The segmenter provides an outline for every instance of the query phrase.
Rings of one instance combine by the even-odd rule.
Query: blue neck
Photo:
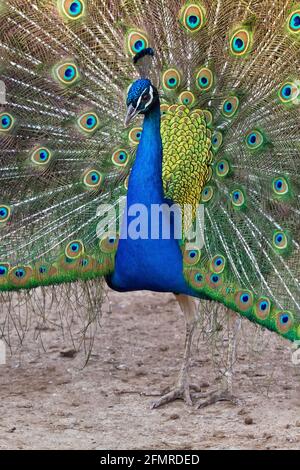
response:
[[[169,239],[153,239],[149,237],[145,239],[120,239],[116,256],[114,273],[107,281],[112,288],[121,291],[146,290],[182,293],[193,295],[192,291],[188,287],[183,277],[182,254],[177,240],[173,238]],[[160,132],[160,106],[159,101],[150,112],[145,116],[142,135],[137,152],[136,159],[130,176],[127,197],[128,208],[135,204],[143,204],[148,212],[148,225],[151,226],[151,204],[170,204],[164,197],[162,178],[162,142]],[[126,222],[128,227],[134,217],[128,217]]]
[[[162,183],[162,144],[160,132],[160,105],[158,101],[154,108],[145,116],[142,135],[137,151],[136,160],[131,173],[129,181],[128,197],[128,205],[136,203],[144,204],[147,206],[152,203],[162,203],[164,199]]]

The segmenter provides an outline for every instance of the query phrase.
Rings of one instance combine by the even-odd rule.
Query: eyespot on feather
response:
[[[49,164],[52,157],[52,154],[50,150],[45,147],[40,147],[35,150],[34,151],[31,156],[31,162],[36,165],[41,166],[45,166]]]
[[[224,178],[229,175],[231,168],[230,170],[230,166],[229,162],[225,159],[219,160],[221,161],[216,162],[215,167],[216,175],[221,178]]]
[[[289,15],[287,23],[288,25],[289,32],[294,35],[299,35],[300,33],[300,10],[298,7],[298,9],[294,11]]]
[[[0,262],[0,284],[4,282],[6,282],[7,277],[9,273],[10,268],[10,264],[8,263],[6,263]]]
[[[203,289],[205,285],[206,281],[205,282],[205,277],[204,273],[203,273],[197,269],[193,268],[194,269],[186,270],[188,280],[192,287],[196,289]]]
[[[170,68],[163,73],[162,80],[162,85],[165,91],[173,91],[177,90],[180,86],[181,82],[181,75],[179,71],[174,68]]]
[[[184,248],[183,257],[184,263],[187,265],[192,266],[196,265],[199,261],[201,257],[201,252],[196,246],[195,248],[185,249]]]
[[[96,113],[92,112],[89,112],[85,113],[79,117],[77,122],[80,129],[85,133],[90,134],[96,131],[100,124],[99,119]]]
[[[54,69],[54,75],[57,81],[66,86],[71,86],[75,84],[79,79],[80,78],[79,73],[79,71],[77,65],[73,62],[68,62],[61,63],[55,66]]]
[[[66,246],[65,253],[66,257],[71,260],[74,260],[82,256],[85,250],[82,241],[78,240],[75,240],[71,242]]]
[[[293,314],[289,311],[280,311],[275,314],[275,317],[276,327],[279,333],[284,334],[288,333],[293,327],[294,325],[294,318]]]
[[[0,204],[0,227],[8,222],[11,217],[12,213],[12,210],[10,206],[4,204]]]
[[[112,160],[113,164],[119,167],[126,167],[129,161],[129,156],[126,150],[124,149],[119,149],[115,151],[112,156]]]
[[[210,268],[212,272],[219,274],[223,272],[226,266],[226,259],[221,255],[217,255],[213,257],[210,263]]]
[[[94,258],[90,256],[84,255],[76,260],[76,264],[77,264],[79,270],[84,273],[88,272],[95,271],[96,267],[96,261]]]
[[[103,253],[110,254],[114,253],[117,249],[119,241],[119,236],[115,234],[107,234],[100,240],[99,245],[100,249]]]
[[[23,286],[31,279],[33,272],[31,267],[29,266],[19,266],[12,268],[9,273],[9,280],[16,286]]]
[[[237,57],[242,57],[246,55],[249,51],[251,46],[251,42],[252,36],[248,30],[244,28],[240,28],[242,29],[239,29],[231,35],[230,40],[230,50],[231,54]]]
[[[245,207],[246,201],[245,195],[243,190],[236,188],[231,192],[230,196],[233,207],[237,209],[241,209]]]
[[[232,96],[227,98],[223,101],[221,109],[222,115],[226,118],[231,118],[235,116],[238,110],[239,106],[239,98],[235,96]]]
[[[200,2],[194,3],[188,2],[182,9],[180,13],[179,20],[182,25],[187,32],[192,33],[196,33],[200,31],[204,27],[206,19],[205,16],[205,11],[203,6],[198,3]]]
[[[138,145],[141,139],[142,133],[142,128],[140,127],[133,127],[129,132],[128,138],[129,138],[130,143],[134,145]]]
[[[4,112],[2,113],[0,113],[0,133],[8,133],[13,127],[15,123],[15,119],[14,118],[10,113]]]
[[[206,279],[207,285],[212,289],[219,289],[223,284],[223,278],[221,274],[215,273],[211,273],[213,274],[207,274]]]
[[[71,20],[77,20],[83,17],[85,13],[86,7],[86,0],[58,0],[58,8],[60,12],[66,19]]]
[[[100,188],[103,181],[103,176],[98,170],[94,169],[91,169],[86,171],[83,175],[83,182],[86,188],[90,190],[96,190]]]
[[[285,177],[282,177],[280,176],[273,179],[272,184],[272,189],[276,197],[285,197],[289,192],[289,185]]]
[[[289,81],[282,84],[279,90],[278,95],[281,102],[287,104],[293,103],[299,97],[300,93],[300,89],[299,84],[297,87],[297,84],[291,81]]]
[[[214,84],[214,75],[212,71],[212,70],[207,67],[203,67],[198,70],[198,71],[196,75],[196,85],[199,90],[203,92],[206,92],[210,90]]]
[[[214,152],[217,152],[221,146],[223,142],[223,136],[221,132],[219,131],[217,131],[213,134],[211,142],[212,148]]]
[[[257,150],[261,148],[265,142],[264,135],[258,130],[255,129],[248,132],[245,139],[246,145],[249,150]]]
[[[205,186],[202,192],[201,201],[203,203],[207,203],[211,201],[213,197],[214,193],[214,190],[212,186]]]
[[[280,252],[287,250],[288,246],[288,238],[287,234],[283,231],[279,230],[275,230],[275,231],[273,234],[273,245],[276,250]]]
[[[271,303],[269,299],[265,297],[262,297],[256,301],[254,308],[254,313],[257,318],[261,320],[266,320],[268,317],[270,313],[271,307]]]
[[[136,30],[131,30],[127,33],[126,38],[126,49],[129,54],[133,57],[134,57],[139,53],[145,49],[149,47],[149,41],[147,36],[144,32]]]
[[[238,309],[245,312],[251,309],[253,305],[253,296],[251,292],[246,290],[244,291],[240,291],[236,294],[235,299],[235,303]]]
[[[57,268],[52,264],[44,262],[43,263],[42,261],[34,265],[34,276],[40,281],[46,278],[48,279],[53,276],[57,275]]]
[[[185,106],[190,107],[195,103],[195,97],[193,93],[189,91],[183,91],[179,96],[178,101]]]

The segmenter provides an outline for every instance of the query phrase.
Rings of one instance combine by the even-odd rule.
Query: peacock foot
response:
[[[199,402],[196,406],[197,409],[201,409],[209,406],[222,401],[226,401],[232,403],[233,405],[237,405],[241,404],[240,400],[227,390],[226,391],[216,392],[211,393],[207,398],[206,400],[202,401]]]
[[[151,409],[155,409],[172,402],[176,400],[183,400],[188,406],[192,406],[193,404],[191,395],[191,391],[199,392],[200,388],[194,384],[190,384],[188,380],[179,381],[179,384],[166,393],[162,395],[159,399],[151,403]]]

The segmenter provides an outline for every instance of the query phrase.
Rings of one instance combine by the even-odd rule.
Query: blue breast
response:
[[[120,240],[116,256],[116,261],[114,273],[108,280],[108,284],[113,288],[120,291],[147,290],[165,292],[184,293],[190,295],[194,295],[191,289],[187,286],[182,273],[182,254],[177,240],[173,236],[169,239],[150,239],[135,239],[129,238]],[[127,203],[128,209],[136,204],[141,204],[147,209],[148,217],[148,229],[150,234],[151,226],[151,205],[172,204],[164,198],[162,183],[162,145],[160,131],[160,107],[156,106],[145,118],[142,137],[138,149],[135,163],[130,176],[127,197]],[[123,235],[127,230],[135,217],[129,216],[124,222]],[[171,220],[171,234],[173,234],[173,224]]]

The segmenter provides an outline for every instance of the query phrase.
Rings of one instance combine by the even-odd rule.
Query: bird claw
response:
[[[199,403],[196,406],[197,409],[201,409],[222,401],[226,401],[231,403],[234,405],[238,405],[240,404],[240,400],[236,397],[227,391],[223,391],[221,392],[216,392],[211,394],[206,400]]]
[[[193,384],[183,383],[185,384],[180,384],[173,389],[171,389],[168,393],[164,394],[157,400],[151,403],[151,409],[155,409],[172,402],[179,399],[184,401],[188,406],[192,406],[193,404],[191,396],[191,390],[196,391],[200,390],[198,386]]]

